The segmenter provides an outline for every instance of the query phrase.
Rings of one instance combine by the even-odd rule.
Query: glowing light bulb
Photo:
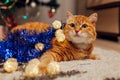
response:
[[[23,15],[22,17],[25,21],[28,17],[27,15]]]
[[[57,11],[55,10],[57,9],[53,8],[50,10],[54,13]]]
[[[31,5],[31,7],[35,8],[36,6],[36,4],[33,0],[30,5]]]

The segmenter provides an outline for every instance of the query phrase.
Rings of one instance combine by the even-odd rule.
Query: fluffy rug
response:
[[[112,50],[107,50],[102,48],[96,47],[95,46],[94,53],[99,55],[100,59],[101,60],[89,60],[91,59],[83,60],[79,60],[71,61],[61,62],[59,63],[61,68],[61,72],[62,71],[60,74],[52,76],[48,76],[40,77],[33,79],[25,79],[23,76],[23,72],[19,71],[17,71],[13,73],[6,73],[2,71],[2,70],[1,68],[0,75],[0,80],[120,80],[120,53]]]

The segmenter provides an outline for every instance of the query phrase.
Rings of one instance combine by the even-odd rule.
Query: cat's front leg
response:
[[[39,60],[40,60],[40,62],[39,69],[42,74],[43,75],[44,75],[48,74],[47,69],[48,64],[53,61],[54,61],[50,55],[46,55],[46,53],[43,53],[45,54],[41,56]]]
[[[45,54],[40,57],[40,62],[39,69],[43,76],[44,75],[51,75],[58,74],[60,72],[60,68],[57,62],[56,61],[58,60],[55,59],[56,55],[52,52],[51,52],[47,51],[49,52],[43,53]]]
[[[59,73],[60,71],[60,67],[58,63],[54,61],[51,62],[46,65],[42,64],[40,64],[39,69],[40,69],[40,73],[43,75],[54,75]]]

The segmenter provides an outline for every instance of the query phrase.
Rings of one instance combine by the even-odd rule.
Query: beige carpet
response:
[[[61,71],[64,72],[60,74],[62,75],[57,75],[53,77],[49,77],[45,78],[46,77],[40,78],[40,77],[36,79],[29,79],[32,80],[119,80],[120,76],[120,53],[116,51],[107,49],[103,49],[98,47],[95,47],[94,52],[94,53],[98,54],[101,59],[99,60],[79,60],[73,61],[61,62],[59,63],[61,68]],[[28,80],[23,78],[25,77],[22,77],[22,73],[19,71],[17,71],[11,74],[5,73],[0,72],[0,80]]]

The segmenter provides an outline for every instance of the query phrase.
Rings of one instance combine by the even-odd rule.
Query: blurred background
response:
[[[93,13],[96,12],[98,13],[98,20],[96,30],[97,28],[98,38],[100,38],[115,41],[120,41],[120,4],[120,0],[0,0],[0,34],[4,34],[11,29],[18,25],[23,24],[27,22],[38,21],[43,22],[47,22],[52,23],[55,19],[63,21],[61,22],[66,22],[66,11],[70,11],[75,15],[83,15],[88,16]]]

